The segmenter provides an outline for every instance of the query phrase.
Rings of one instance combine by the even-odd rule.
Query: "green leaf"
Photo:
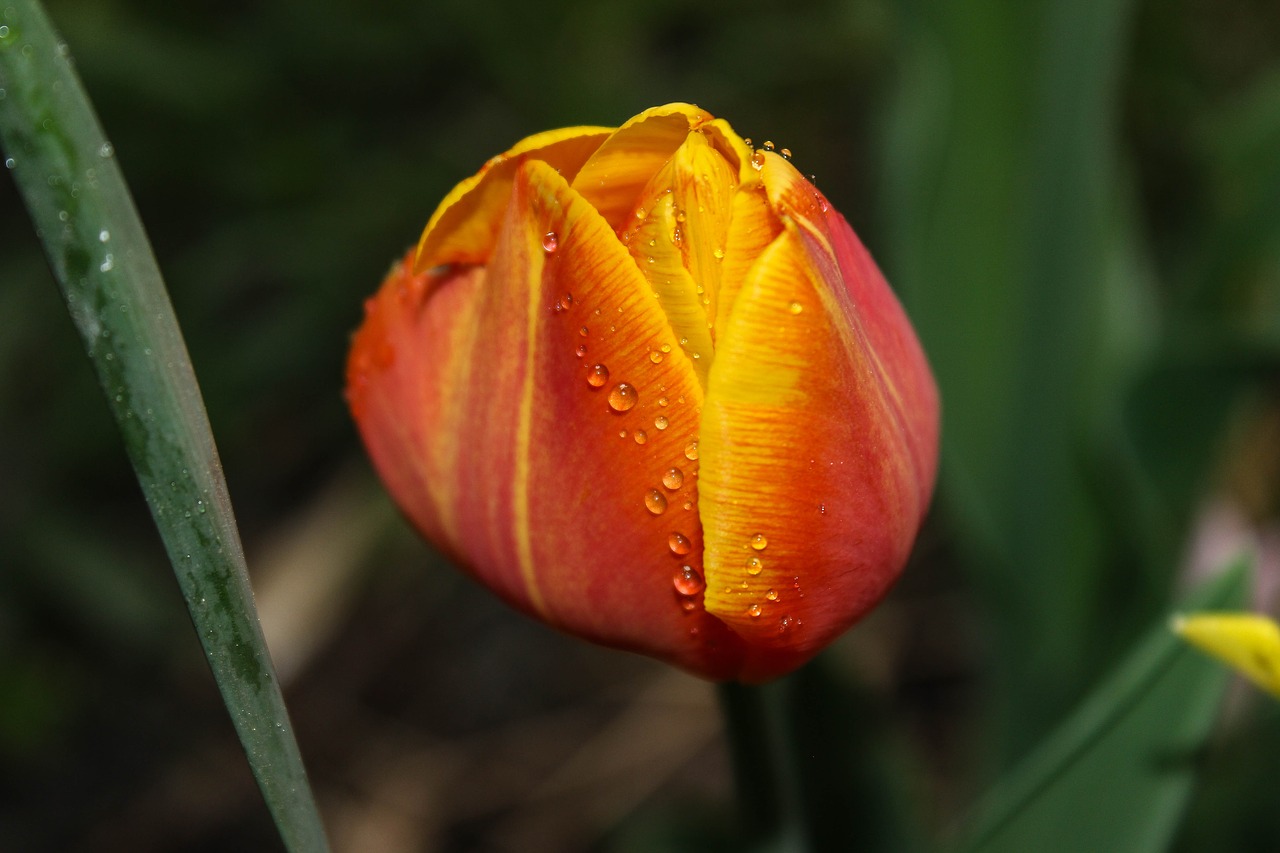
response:
[[[10,0],[0,13],[0,144],[121,431],[133,465],[165,545],[205,653],[265,799],[290,851],[323,851],[328,847],[255,611],[239,536],[198,386],[156,262],[109,143],[74,72],[67,46],[58,39],[38,1]]]
[[[973,821],[962,849],[968,853],[1009,853],[1097,850],[1125,853],[1166,850],[1194,780],[1198,754],[1211,728],[1228,675],[1227,669],[1186,645],[1163,623],[1153,626],[1141,642],[1050,737],[999,783]],[[1184,609],[1237,609],[1244,604],[1250,571],[1249,560],[1242,558],[1183,602]]]

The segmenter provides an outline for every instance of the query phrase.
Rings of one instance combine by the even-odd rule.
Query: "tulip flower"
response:
[[[710,679],[761,682],[799,667],[877,603],[900,573],[930,499],[936,470],[938,403],[935,383],[913,330],[880,272],[847,223],[771,143],[756,151],[724,122],[691,105],[675,104],[648,110],[618,128],[577,127],[533,135],[492,160],[448,195],[429,220],[416,251],[397,264],[366,308],[348,363],[348,401],[374,465],[404,513],[423,535],[512,605],[566,632],[600,643],[651,655]]]
[[[1270,618],[1259,614],[1245,613],[1199,613],[1175,616],[1171,626],[1174,632],[1196,647],[1235,669],[1259,687],[1275,696],[1280,698],[1280,627]]]

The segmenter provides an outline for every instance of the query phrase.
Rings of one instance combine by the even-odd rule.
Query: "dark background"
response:
[[[944,466],[938,497],[909,572],[886,604],[808,672],[813,713],[848,721],[848,739],[815,747],[859,771],[844,832],[874,850],[946,834],[996,774],[1036,742],[1145,627],[1165,617],[1177,592],[1249,540],[1262,548],[1256,606],[1272,608],[1280,546],[1280,7],[1270,0],[978,0],[598,3],[585,0],[330,3],[50,0],[49,12],[67,40],[147,224],[197,371],[237,511],[263,616],[317,794],[337,850],[704,850],[734,843],[730,782],[712,687],[638,658],[582,646],[511,613],[455,573],[407,531],[370,473],[341,398],[342,364],[362,303],[452,185],[525,134],[570,124],[617,124],[650,105],[685,99],[729,120],[742,135],[783,145],[856,228],[908,305],[936,371],[944,399]],[[0,850],[275,850],[279,847],[205,665],[116,431],[9,178],[0,176]],[[1274,703],[1242,691],[1230,702],[1179,836],[1180,850],[1275,850],[1280,844],[1274,801],[1280,724]]]

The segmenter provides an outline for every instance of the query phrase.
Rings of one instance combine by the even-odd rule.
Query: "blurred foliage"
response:
[[[1027,753],[1167,609],[1222,505],[1275,546],[1280,466],[1280,7],[1266,0],[964,0],[523,4],[483,0],[339,4],[49,0],[146,222],[201,382],[253,570],[299,534],[338,483],[352,484],[342,523],[322,524],[321,551],[349,553],[351,580],[311,629],[325,640],[292,681],[289,704],[338,849],[557,849],[733,849],[724,754],[701,734],[707,708],[692,700],[661,737],[632,726],[627,709],[671,707],[654,664],[575,645],[512,615],[448,571],[400,526],[383,523],[357,543],[357,520],[386,501],[371,481],[341,399],[341,366],[362,302],[452,184],[524,134],[559,125],[616,123],[652,104],[687,99],[729,119],[742,134],[786,145],[863,237],[907,302],[943,388],[945,465],[933,514],[907,575],[888,602],[796,685],[797,703],[849,724],[809,753],[872,776],[832,782],[855,802],[867,846],[890,850],[952,828],[1001,769]],[[276,842],[208,676],[116,432],[8,177],[0,201],[0,579],[0,849],[271,850]],[[1221,723],[1179,838],[1180,849],[1274,850],[1280,826],[1265,798],[1280,749],[1275,709],[1243,701]],[[650,787],[595,779],[587,812],[579,788],[546,788],[582,751],[622,733],[686,751],[683,759],[627,766]],[[1275,608],[1275,550],[1259,562],[1260,607]],[[825,826],[832,845],[848,839],[849,826]]]

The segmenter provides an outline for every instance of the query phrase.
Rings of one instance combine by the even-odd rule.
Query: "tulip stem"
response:
[[[742,826],[753,843],[752,848],[781,850],[802,849],[797,782],[792,754],[793,744],[785,717],[785,685],[747,686],[736,683],[724,683],[719,686],[719,697],[725,720],[725,734],[730,752]]]

